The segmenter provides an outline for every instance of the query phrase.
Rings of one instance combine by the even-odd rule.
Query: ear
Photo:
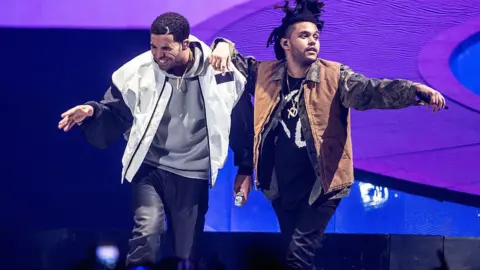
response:
[[[285,50],[289,50],[289,42],[286,38],[282,38],[280,41],[280,43],[281,47]]]
[[[190,43],[188,39],[185,39],[182,43],[182,50],[187,50],[189,47],[189,43]]]

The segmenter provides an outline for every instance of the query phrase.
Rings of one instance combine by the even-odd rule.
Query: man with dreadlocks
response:
[[[212,66],[223,71],[230,58],[247,79],[247,88],[254,97],[255,110],[252,115],[252,103],[245,104],[245,115],[250,115],[253,127],[253,153],[256,176],[255,183],[271,201],[277,216],[282,234],[287,242],[286,263],[289,269],[314,269],[314,252],[319,245],[325,229],[342,198],[347,196],[354,180],[352,156],[350,109],[362,110],[375,109],[398,109],[416,105],[422,100],[433,106],[433,112],[445,108],[445,100],[440,93],[424,85],[405,80],[383,80],[367,78],[342,64],[318,58],[319,46],[319,33],[324,23],[319,18],[324,4],[315,0],[297,1],[293,9],[287,3],[282,7],[286,14],[281,25],[274,30],[268,41],[268,45],[273,44],[277,61],[258,62],[252,57],[244,57],[235,50],[233,43],[225,39],[217,38],[211,46],[215,49],[210,59]]]

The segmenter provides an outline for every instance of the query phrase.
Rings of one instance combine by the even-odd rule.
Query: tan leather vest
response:
[[[339,91],[337,93],[341,64],[320,59],[313,64],[308,73],[304,85],[304,92],[303,96],[310,125],[309,129],[312,133],[320,175],[320,184],[326,194],[352,185],[354,179],[353,170],[350,116],[350,111],[342,105]],[[284,62],[278,61],[261,62],[258,67],[255,94],[254,119],[254,162],[255,172],[258,172],[259,149],[262,133],[280,99],[281,88],[283,79],[277,80],[271,78],[278,78],[278,73],[284,67]]]

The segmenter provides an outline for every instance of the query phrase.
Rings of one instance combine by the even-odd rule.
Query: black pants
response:
[[[319,247],[326,228],[337,207],[340,203],[340,199],[334,200],[319,200],[312,207],[308,203],[308,196],[306,198],[297,203],[295,207],[285,207],[280,198],[273,201],[272,204],[277,216],[279,223],[282,237],[287,248],[286,255],[286,263],[287,269],[302,269],[306,270],[315,269],[314,260],[316,251]]]
[[[129,242],[130,249],[127,258],[127,268],[138,266],[149,266],[159,261],[158,255],[160,247],[166,231],[165,218],[168,222],[168,228],[173,237],[173,248],[176,256],[181,258],[196,261],[200,258],[198,249],[201,236],[203,232],[208,205],[208,197],[209,189],[207,180],[186,178],[148,165],[144,164],[132,181],[134,220],[133,236]]]

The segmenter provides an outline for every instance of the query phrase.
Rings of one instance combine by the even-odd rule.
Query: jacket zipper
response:
[[[168,77],[165,77],[164,83],[162,87],[162,89],[159,94],[159,96],[155,105],[154,111],[153,112],[150,118],[144,133],[143,134],[134,152],[133,153],[126,170],[125,171],[125,175],[127,174],[133,160],[142,142],[145,137],[150,125],[153,118],[157,109],[158,105],[163,93],[165,85],[168,80]]]

